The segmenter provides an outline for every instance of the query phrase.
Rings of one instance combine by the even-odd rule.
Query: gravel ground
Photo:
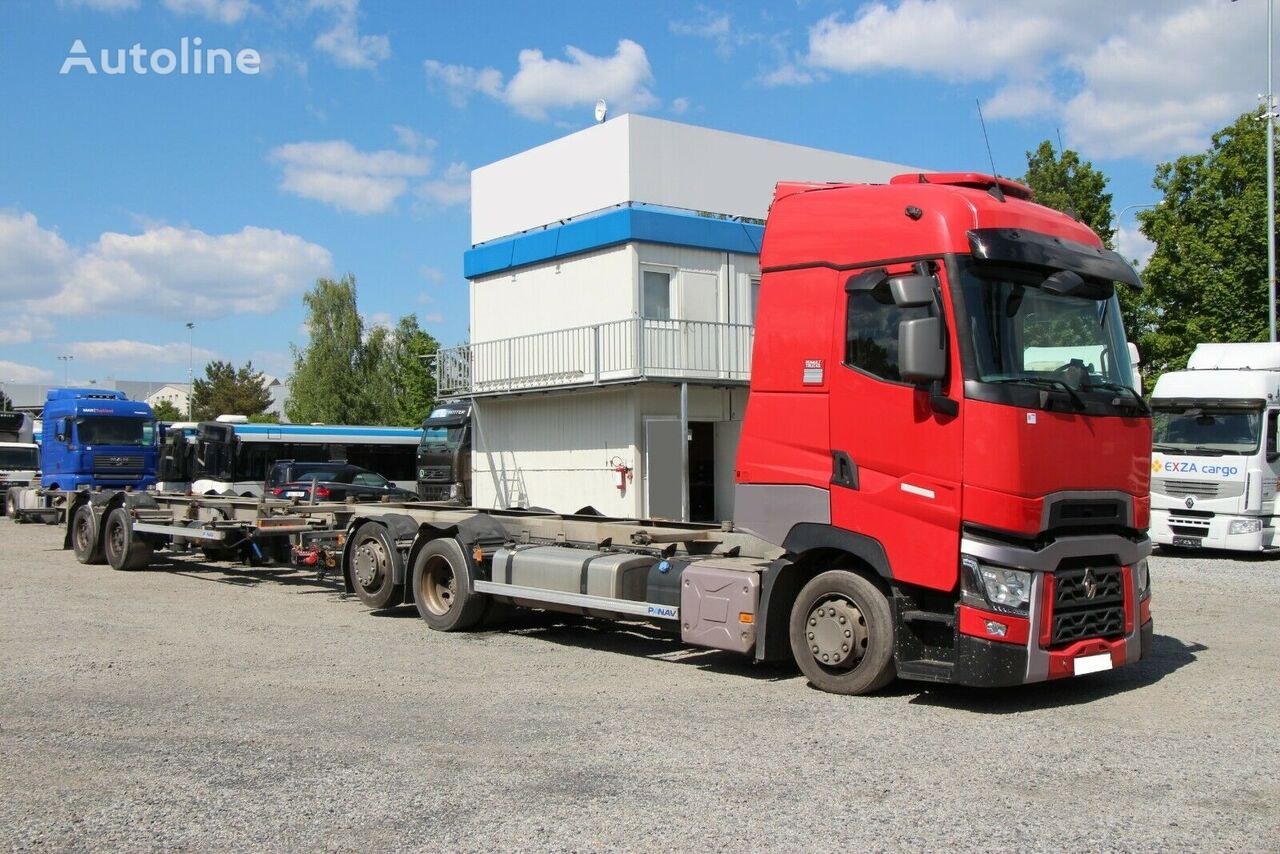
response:
[[[646,631],[530,615],[506,631],[451,635],[429,632],[411,608],[375,615],[309,575],[176,559],[133,574],[80,565],[61,546],[59,529],[0,521],[0,837],[13,849],[701,849],[1011,849],[1276,850],[1280,842],[1280,768],[1275,663],[1280,657],[1280,562],[1203,555],[1154,557],[1156,645],[1153,657],[1134,667],[1059,683],[992,692],[898,684],[877,697],[851,698],[819,694],[789,669],[757,666],[729,654],[689,650]]]

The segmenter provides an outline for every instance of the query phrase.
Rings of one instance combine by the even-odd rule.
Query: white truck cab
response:
[[[1277,420],[1280,416],[1280,344],[1274,343],[1198,344],[1185,370],[1168,373],[1159,378],[1152,395],[1153,437],[1150,537],[1155,544],[1255,551],[1280,548],[1275,525],[1277,475],[1280,471],[1280,449],[1277,445]]]

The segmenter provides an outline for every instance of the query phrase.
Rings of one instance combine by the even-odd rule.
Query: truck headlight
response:
[[[1134,582],[1139,600],[1149,597],[1151,592],[1149,567],[1147,558],[1143,558],[1133,565],[1132,571]]]
[[[1257,533],[1261,531],[1262,526],[1260,518],[1247,518],[1245,519],[1235,519],[1230,522],[1229,531],[1229,535]]]
[[[962,561],[962,579],[961,590],[962,598],[980,607],[999,612],[1024,615],[1028,613],[1031,593],[1031,573],[1027,571],[987,565],[966,556]]]

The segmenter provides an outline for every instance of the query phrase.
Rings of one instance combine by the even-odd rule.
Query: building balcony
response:
[[[439,397],[484,396],[645,381],[678,382],[720,385],[745,385],[749,382],[753,335],[752,325],[697,321],[634,318],[483,342],[439,350],[434,363]]]

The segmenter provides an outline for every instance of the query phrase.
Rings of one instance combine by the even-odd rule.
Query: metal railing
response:
[[[471,344],[439,351],[435,360],[437,388],[440,396],[456,396],[602,384],[639,379],[667,379],[708,382],[744,383],[749,380],[753,329],[750,325],[697,321],[634,318]]]

